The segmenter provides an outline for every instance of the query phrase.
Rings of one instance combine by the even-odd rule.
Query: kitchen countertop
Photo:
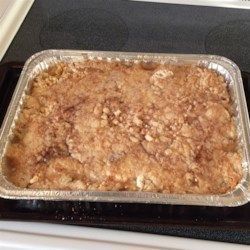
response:
[[[73,0],[69,1],[65,0],[52,1],[46,0],[36,0],[4,57],[2,62],[17,61],[23,61],[36,52],[46,49],[74,49],[128,51],[162,52],[169,53],[205,53],[223,55],[235,61],[242,70],[250,71],[250,10],[242,10],[195,6],[191,6],[122,1]],[[207,227],[199,228],[177,225],[167,225],[159,227],[144,227],[143,231],[153,233],[223,241],[250,244],[250,228],[239,229],[215,228]],[[135,231],[142,230],[136,226],[121,224],[120,229]]]

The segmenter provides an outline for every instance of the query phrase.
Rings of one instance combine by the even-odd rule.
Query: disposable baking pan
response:
[[[250,223],[250,202],[244,205],[235,207],[192,206],[186,205],[171,205],[161,204],[129,203],[101,202],[73,201],[30,200],[9,199],[0,198],[0,220],[43,221],[48,223],[72,224],[80,226],[90,226],[114,229],[152,233],[186,237],[200,238],[208,240],[228,241],[233,243],[250,244],[250,237],[249,233]],[[7,62],[0,65],[0,123],[1,125],[11,98],[23,67],[24,63],[16,62]],[[246,72],[241,71],[246,98],[248,107],[250,107],[250,74]]]
[[[29,58],[25,64],[3,122],[0,133],[0,196],[9,199],[32,199],[55,200],[76,200],[106,202],[124,202],[147,203],[170,204],[193,205],[220,206],[238,206],[247,203],[250,198],[249,191],[250,184],[249,161],[249,146],[250,142],[249,137],[249,120],[241,75],[238,66],[228,59],[223,57],[211,55],[171,54],[116,52],[85,51],[65,50],[47,50],[38,53]],[[179,64],[189,64],[200,65],[214,70],[224,77],[227,83],[232,100],[236,118],[238,139],[243,152],[243,157],[242,164],[243,175],[242,179],[235,189],[225,194],[217,195],[176,194],[166,194],[147,192],[109,191],[70,191],[48,190],[35,190],[16,187],[12,184],[8,182],[3,173],[3,161],[6,148],[12,135],[13,128],[15,127],[15,121],[18,117],[23,101],[31,86],[32,79],[40,72],[59,61],[80,61],[85,59],[116,61],[150,61],[162,63]]]

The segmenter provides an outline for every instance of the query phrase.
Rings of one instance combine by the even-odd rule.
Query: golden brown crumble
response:
[[[241,162],[241,154],[238,147],[236,131],[231,103],[225,80],[213,71],[202,67],[189,65],[162,65],[154,63],[131,63],[96,61],[68,63],[59,63],[36,76],[33,81],[31,90],[25,101],[14,131],[14,136],[6,153],[6,174],[8,179],[17,186],[36,189],[109,190],[148,191],[168,193],[178,193],[213,194],[224,193],[234,188],[242,177]]]

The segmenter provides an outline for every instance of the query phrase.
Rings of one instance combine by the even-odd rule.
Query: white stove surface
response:
[[[1,21],[4,17],[7,12],[9,7],[12,5],[15,0],[10,0],[8,1],[4,0],[0,0],[0,23]]]
[[[161,249],[174,250],[198,250],[202,249],[211,250],[215,249],[226,250],[240,250],[249,249],[249,246],[243,245],[209,241],[190,239],[178,237],[166,236],[142,233],[128,232],[115,230],[92,228],[76,226],[63,225],[43,223],[25,222],[20,222],[0,221],[0,250],[25,249],[47,250],[56,249],[69,249],[73,250],[77,249],[92,250],[114,250],[118,249],[123,250],[137,250],[148,249],[157,250]]]
[[[153,2],[166,3],[179,4],[194,5],[207,6],[218,7],[231,8],[235,8],[250,9],[250,0],[220,0],[222,1],[214,0],[134,0],[137,1]]]
[[[0,61],[8,48],[11,42],[19,28],[25,17],[30,8],[33,3],[34,0],[0,0],[0,54]]]

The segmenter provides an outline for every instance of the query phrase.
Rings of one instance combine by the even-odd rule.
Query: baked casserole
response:
[[[23,103],[21,112],[16,122],[12,137],[5,154],[5,173],[8,180],[18,187],[37,189],[63,190],[136,191],[182,194],[186,193],[201,194],[222,194],[234,189],[242,177],[242,157],[238,142],[233,108],[225,79],[214,71],[198,65],[183,65],[161,64],[150,62],[110,62],[103,60],[88,60],[80,62],[59,62],[33,78],[32,86]]]

